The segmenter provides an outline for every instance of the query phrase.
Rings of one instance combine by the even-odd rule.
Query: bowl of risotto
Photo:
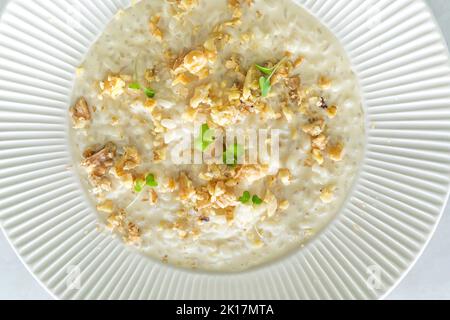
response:
[[[443,113],[450,100],[450,68],[447,50],[430,11],[422,0],[405,3],[358,1],[228,0],[161,0],[40,3],[17,0],[9,5],[0,23],[1,71],[0,81],[1,149],[2,155],[0,221],[14,247],[33,273],[55,297],[73,299],[370,299],[383,297],[399,282],[421,253],[438,222],[449,192],[450,178],[448,123]],[[78,287],[67,285],[76,272]]]

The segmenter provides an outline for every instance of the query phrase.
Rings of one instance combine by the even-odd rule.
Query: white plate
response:
[[[75,71],[89,48],[118,9],[128,6],[130,0],[59,0],[15,0],[7,7],[0,24],[0,220],[9,239],[27,266],[53,295],[59,298],[132,299],[213,299],[352,298],[361,299],[382,297],[395,286],[420,255],[436,227],[448,195],[450,180],[450,71],[447,49],[430,11],[422,0],[304,0],[298,1],[334,32],[346,48],[362,85],[368,128],[367,154],[361,173],[347,202],[338,218],[307,247],[284,259],[258,269],[238,274],[211,274],[182,270],[154,262],[95,230],[96,216],[82,191],[75,174],[69,169],[72,161],[69,150],[67,113]],[[81,11],[81,25],[76,23],[76,10],[71,9],[70,4],[76,4]]]

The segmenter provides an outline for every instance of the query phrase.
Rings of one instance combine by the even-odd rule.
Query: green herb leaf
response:
[[[239,199],[240,202],[244,204],[248,203],[250,201],[251,197],[251,195],[249,191],[245,191],[241,197]]]
[[[266,75],[260,78],[259,81],[261,92],[261,93],[263,97],[267,97],[271,89],[271,79],[273,76],[278,70],[284,62],[286,60],[285,56],[279,63],[272,68],[268,68],[255,64],[256,68]]]
[[[157,181],[155,180],[155,176],[152,174],[148,174],[146,178],[146,185],[150,187],[157,187],[158,185]]]
[[[129,86],[130,89],[136,90],[140,90],[141,88],[140,84],[138,83],[130,83]]]
[[[141,179],[137,179],[134,184],[134,190],[137,194],[138,193],[142,192],[144,185],[144,181]]]
[[[204,124],[201,126],[200,135],[195,140],[195,148],[200,151],[204,152],[214,141],[215,139],[214,135],[214,131],[209,128],[208,124]]]
[[[257,64],[255,65],[258,70],[267,75],[271,75],[273,71],[273,68],[270,68],[264,67],[260,65]]]
[[[253,204],[258,205],[259,205],[263,203],[263,200],[256,195],[255,194],[252,198],[252,200]]]
[[[148,98],[154,98],[156,94],[154,90],[150,88],[144,88],[144,92]]]
[[[233,166],[237,165],[240,157],[245,153],[243,146],[242,146],[237,143],[235,143],[233,149],[228,149],[224,152],[223,157],[223,163],[228,165]]]
[[[259,81],[261,92],[261,93],[263,97],[267,97],[271,89],[271,82],[270,78],[262,77],[261,77]]]

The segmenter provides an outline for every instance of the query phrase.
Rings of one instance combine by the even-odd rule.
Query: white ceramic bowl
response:
[[[238,274],[211,274],[178,269],[154,262],[95,230],[96,215],[82,191],[76,174],[70,170],[72,162],[68,142],[68,108],[76,68],[82,61],[89,48],[115,13],[129,4],[130,0],[81,0],[77,1],[13,0],[7,8],[0,23],[0,221],[13,246],[30,270],[55,297],[75,299],[153,299],[276,299],[289,298],[312,299],[365,299],[382,297],[395,286],[420,255],[438,223],[448,195],[450,180],[450,70],[447,50],[439,30],[426,4],[421,0],[301,0],[297,1],[331,29],[346,48],[362,86],[368,131],[367,151],[361,173],[339,217],[305,248],[288,257],[257,269]],[[77,25],[71,6],[74,2],[79,6],[81,23]]]

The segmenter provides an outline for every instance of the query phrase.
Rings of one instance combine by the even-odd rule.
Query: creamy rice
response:
[[[262,0],[250,1],[200,0],[198,4],[193,0],[143,0],[117,15],[91,49],[83,65],[79,68],[73,96],[73,143],[81,177],[99,210],[100,226],[152,257],[178,266],[218,271],[240,271],[272,260],[302,246],[336,216],[351,187],[362,158],[365,143],[364,120],[358,83],[345,52],[335,37],[313,17],[289,0]],[[247,132],[259,129],[280,129],[280,163],[226,165],[175,165],[170,156],[183,138],[197,132],[196,123],[206,124],[213,129],[233,127]],[[258,79],[265,76],[254,65],[274,66],[279,62],[268,97],[261,97]],[[263,202],[239,199],[246,192],[259,197]],[[195,49],[194,60],[205,57],[206,61],[189,63],[189,56]],[[155,98],[145,94],[144,87],[155,91]],[[150,175],[150,185],[141,182]],[[253,82],[249,89],[246,85],[246,78]],[[203,90],[207,95],[196,99]],[[237,92],[235,101],[230,97]],[[231,104],[224,105],[223,98]]]

